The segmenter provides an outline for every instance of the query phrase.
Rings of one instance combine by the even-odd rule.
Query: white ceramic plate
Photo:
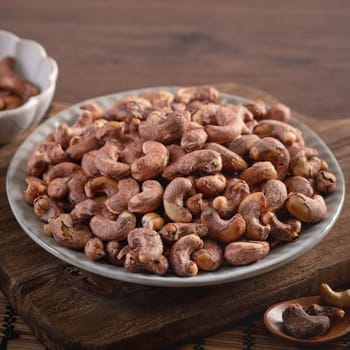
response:
[[[312,226],[304,227],[299,239],[294,242],[279,245],[273,249],[267,257],[253,264],[240,267],[223,266],[217,272],[201,272],[195,277],[160,276],[143,273],[129,273],[124,268],[101,262],[92,262],[85,258],[83,253],[67,249],[57,244],[54,240],[43,233],[43,224],[35,215],[31,206],[27,205],[23,199],[23,192],[25,188],[26,164],[28,157],[35,145],[62,122],[72,124],[79,112],[79,103],[59,113],[54,117],[46,121],[31,134],[18,149],[12,160],[8,170],[6,183],[8,199],[12,210],[17,220],[26,233],[38,244],[50,253],[68,263],[90,272],[114,279],[134,283],[157,286],[182,287],[188,287],[218,284],[241,280],[265,273],[283,265],[295,259],[311,249],[324,238],[336,221],[340,213],[344,199],[345,193],[344,178],[340,166],[332,153],[323,141],[310,129],[296,120],[292,120],[291,124],[297,127],[302,131],[307,145],[317,149],[321,158],[325,159],[337,178],[337,190],[326,197],[326,201],[329,213],[326,219]],[[118,93],[91,99],[104,109],[109,108],[116,100],[129,95],[136,95],[151,91],[165,91],[176,92],[177,87],[158,87],[156,88],[148,88]],[[239,97],[221,93],[220,97],[228,102],[239,104],[244,103],[248,100]]]

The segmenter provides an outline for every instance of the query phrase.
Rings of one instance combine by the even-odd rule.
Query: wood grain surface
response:
[[[5,177],[8,164],[20,140],[0,148],[0,287],[39,339],[51,349],[151,349],[159,349],[209,335],[234,324],[241,319],[264,309],[277,301],[299,296],[315,294],[321,282],[326,281],[336,287],[350,283],[350,237],[349,233],[350,217],[350,195],[347,191],[344,209],[335,226],[324,240],[308,253],[291,263],[265,275],[231,284],[197,288],[159,288],[129,284],[95,276],[63,263],[39,247],[22,231],[12,215],[7,203],[5,192]],[[350,161],[349,144],[350,121],[346,120],[320,122],[295,114],[298,119],[302,120],[317,131],[337,156],[349,185]],[[219,86],[220,90],[252,98],[261,98],[271,104],[274,100],[271,96],[253,89],[233,84]]]
[[[104,94],[147,86],[200,84],[198,83],[234,81],[269,91],[286,103],[316,118],[328,119],[349,118],[350,100],[347,95],[350,88],[350,1],[346,0],[252,0],[242,1],[220,0],[180,0],[174,1],[152,0],[57,1],[49,0],[0,0],[0,26],[21,36],[39,41],[58,62],[60,70],[57,89],[56,100],[74,102]]]

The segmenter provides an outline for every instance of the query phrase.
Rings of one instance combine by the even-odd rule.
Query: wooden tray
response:
[[[349,193],[346,198],[343,212],[332,231],[319,245],[297,260],[268,274],[236,283],[207,287],[178,289],[149,287],[108,280],[77,269],[58,260],[42,249],[26,236],[14,219],[8,205],[5,192],[5,179],[7,166],[21,140],[0,148],[0,287],[19,313],[29,325],[37,337],[51,349],[158,349],[208,335],[232,325],[244,317],[263,310],[271,304],[284,299],[316,293],[321,282],[326,281],[335,287],[350,283],[350,228]],[[318,121],[295,114],[297,118],[316,130],[336,155],[347,179],[350,173],[350,120]],[[222,91],[251,98],[261,98],[271,104],[276,100],[265,93],[233,84],[224,84],[217,87]],[[66,105],[54,104],[55,112]]]

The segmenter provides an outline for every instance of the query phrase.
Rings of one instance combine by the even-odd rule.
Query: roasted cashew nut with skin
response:
[[[207,197],[211,197],[216,196],[223,192],[225,190],[226,186],[226,178],[223,174],[219,173],[216,173],[218,174],[200,177],[196,179],[194,181],[196,189],[205,196]]]
[[[98,194],[103,194],[107,196],[108,198],[114,195],[118,192],[118,182],[114,179],[111,178],[107,176],[100,176],[89,180],[85,185],[84,188],[85,193],[88,198],[93,198]]]
[[[33,205],[34,200],[38,197],[47,194],[47,183],[39,178],[31,176],[27,176],[25,180],[27,184],[27,186],[24,192],[24,197],[27,203],[31,205]]]
[[[191,258],[197,265],[200,270],[209,271],[214,271],[218,269],[222,265],[223,259],[223,251],[221,247],[217,242],[210,240],[204,240],[203,248],[197,250],[192,254]]]
[[[270,161],[264,161],[262,162],[257,162],[245,170],[241,173],[240,178],[245,181],[251,186],[257,185],[265,181],[272,179],[276,179],[277,177],[277,173],[273,165]]]
[[[94,199],[87,199],[82,201],[75,205],[75,206],[71,212],[71,215],[74,221],[79,222],[89,222],[92,217],[96,215],[100,215],[108,219],[112,220],[116,220],[117,216],[109,211],[108,210],[103,202],[98,199],[92,200]]]
[[[102,241],[99,238],[95,237],[94,238],[90,238],[86,243],[84,249],[85,256],[90,260],[92,261],[96,261],[102,259],[106,254],[104,250],[104,246]]]
[[[196,234],[200,237],[206,236],[208,232],[207,226],[199,223],[179,223],[173,222],[175,223],[168,223],[164,226],[163,226],[159,232],[163,240],[169,242],[173,242],[186,235],[192,234]]]
[[[261,192],[256,192],[249,195],[243,200],[239,206],[238,211],[242,216],[246,222],[246,235],[248,239],[265,241],[267,238],[271,229],[270,225],[265,225],[260,221],[260,217],[265,211],[267,205],[265,195]]]
[[[193,276],[197,275],[198,271],[198,267],[196,263],[191,260],[192,253],[199,249],[203,248],[203,242],[198,235],[190,234],[182,237],[173,244],[170,251],[169,256],[169,261],[172,268],[176,275],[181,276]]]
[[[313,186],[312,185],[309,180],[301,176],[294,176],[287,178],[284,182],[288,191],[288,193],[295,192],[300,193],[306,196],[311,197],[313,196],[314,192]]]
[[[203,148],[207,140],[207,135],[205,131],[203,126],[195,122],[190,122],[190,123],[186,130],[181,139],[181,146],[186,152],[190,152]]]
[[[48,222],[50,218],[54,218],[56,217],[63,212],[63,211],[54,200],[46,195],[43,195],[36,198],[33,203],[34,209],[35,214],[43,221],[44,221]]]
[[[281,208],[284,204],[288,196],[287,190],[286,186],[282,181],[274,179],[272,179],[263,183],[261,187],[261,191],[265,196],[267,204],[267,209],[270,210],[276,210]]]

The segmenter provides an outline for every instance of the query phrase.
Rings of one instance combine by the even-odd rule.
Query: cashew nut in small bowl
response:
[[[118,181],[107,176],[98,176],[88,180],[84,187],[84,189],[85,193],[88,198],[93,198],[97,195],[105,194],[108,198],[114,195],[118,192]]]
[[[216,242],[212,240],[204,240],[203,248],[198,250],[194,251],[191,257],[193,261],[197,264],[199,270],[210,271],[214,271],[218,269],[222,265],[223,259],[223,250],[220,245]]]
[[[131,174],[136,180],[141,181],[154,178],[167,166],[169,155],[167,148],[162,144],[158,142],[154,141],[147,141],[143,143],[142,150],[145,155],[142,157],[134,161],[131,166]]]
[[[265,241],[255,241],[249,240],[251,241],[238,241],[230,243],[225,247],[224,254],[225,261],[226,261],[231,265],[237,266],[250,264],[258,261],[265,257],[269,253],[270,249],[269,243]]]
[[[58,205],[54,199],[47,196],[48,195],[43,195],[36,198],[35,199],[33,203],[34,209],[35,214],[43,221],[44,221],[48,222],[50,218],[54,218],[56,217],[64,211],[58,206]]]
[[[142,192],[139,193],[130,198],[128,205],[128,209],[130,212],[143,214],[149,212],[156,210],[160,206],[162,202],[164,192],[163,188],[159,182],[154,180],[145,180],[142,185]]]
[[[277,179],[282,180],[284,179],[288,171],[290,163],[290,157],[289,153],[287,149],[280,141],[275,138],[270,137],[266,137],[255,142],[252,146],[249,153],[251,158],[256,161],[270,161],[274,166],[277,173]]]
[[[106,255],[103,243],[99,238],[95,237],[94,238],[90,238],[86,243],[84,249],[85,256],[90,260],[92,261],[96,261],[101,259]]]
[[[271,179],[263,183],[261,187],[261,191],[265,196],[267,204],[267,209],[272,210],[276,210],[282,207],[284,204],[286,200],[288,195],[287,190],[285,183],[279,180],[275,179]]]
[[[336,178],[334,174],[328,171],[321,170],[316,176],[316,185],[317,191],[324,193],[331,193],[335,191],[336,187]]]
[[[208,227],[208,237],[226,243],[238,240],[244,235],[246,228],[246,223],[241,214],[237,214],[227,220],[221,218],[218,213],[215,209],[209,207],[202,212],[201,217],[201,222]]]
[[[246,235],[248,239],[263,241],[267,239],[271,228],[270,225],[265,225],[261,222],[260,218],[262,214],[266,211],[267,204],[265,196],[262,192],[256,192],[247,196],[241,203],[238,208],[238,213],[242,215],[242,216],[246,222]]]
[[[118,192],[106,200],[105,204],[109,211],[115,214],[120,214],[122,211],[127,209],[129,200],[135,195],[139,193],[140,189],[139,183],[133,178],[129,177],[124,179],[119,180],[118,185]]]
[[[301,221],[307,223],[315,223],[325,218],[327,214],[327,207],[323,197],[319,195],[315,195],[311,198],[304,195],[300,193],[290,193],[286,201],[286,207],[288,211],[292,216]]]
[[[46,182],[39,178],[32,176],[27,176],[25,180],[27,184],[27,186],[24,192],[24,197],[28,204],[34,205],[33,204],[34,200],[38,197],[47,194],[47,186]]]
[[[191,259],[192,254],[197,250],[203,248],[203,241],[199,236],[194,234],[190,234],[182,237],[173,244],[170,251],[169,255],[169,259],[170,265],[174,273],[179,276],[184,276],[189,277],[194,276],[198,274],[198,267],[196,263]]]
[[[253,164],[253,165],[246,169],[240,174],[240,178],[245,181],[251,186],[253,186],[261,183],[268,180],[277,178],[277,173],[273,165],[270,161],[264,161],[260,162],[257,162]]]
[[[342,308],[349,308],[350,306],[350,289],[345,290],[341,291],[335,291],[326,283],[322,283],[320,287],[320,297],[321,301],[329,305],[330,305]]]
[[[300,193],[306,196],[311,197],[313,196],[314,192],[313,186],[312,185],[309,179],[306,178],[301,176],[292,176],[287,178],[286,178],[284,182],[287,188],[288,192],[289,193],[293,192]]]
[[[164,192],[163,201],[164,209],[166,214],[169,218],[175,222],[191,222],[192,218],[192,214],[188,209],[184,207],[184,196],[191,191],[192,187],[192,183],[189,179],[182,177],[177,177],[169,183]]]
[[[228,182],[223,196],[219,196],[214,199],[212,203],[213,208],[217,211],[222,218],[228,218],[234,214],[237,210],[240,204],[244,198],[250,194],[250,190],[248,184],[244,181],[240,179],[236,178],[231,178]]]
[[[143,216],[141,220],[142,227],[148,228],[153,230],[155,231],[159,231],[164,225],[164,219],[159,213],[153,212],[149,212],[144,215]]]
[[[105,217],[99,214],[92,217],[89,224],[90,228],[94,235],[104,241],[115,240],[122,240],[126,239],[130,231],[136,227],[136,218],[134,214],[127,211],[123,211],[118,217],[117,220],[112,220]]]
[[[276,120],[262,120],[254,127],[253,132],[262,138],[268,137],[272,137],[276,138],[286,145],[291,145],[299,139],[300,135],[300,131],[290,125],[280,121]]]
[[[212,143],[207,143],[206,148],[215,151],[219,153],[222,159],[222,165],[223,169],[228,171],[235,172],[240,172],[246,169],[248,166],[246,162],[240,155],[217,143],[211,142]]]
[[[216,102],[218,101],[219,97],[219,93],[217,89],[211,86],[205,85],[201,86],[197,86],[181,88],[178,90],[175,96],[175,101],[187,104],[195,100],[203,101]]]
[[[173,223],[168,223],[159,230],[159,233],[164,241],[173,242],[177,240],[186,235],[192,234],[196,234],[200,237],[206,236],[208,233],[208,229],[206,225],[199,223],[183,223],[175,222]]]
[[[218,195],[224,191],[226,187],[226,178],[222,173],[218,173],[214,175],[209,175],[197,178],[194,182],[195,182],[195,186],[199,193],[202,193],[204,196],[209,197],[217,196]]]
[[[56,217],[49,220],[50,227],[52,235],[56,242],[65,247],[75,250],[84,250],[86,244],[88,240],[92,237],[90,232],[88,226],[74,223],[74,222],[70,214],[61,214]]]

